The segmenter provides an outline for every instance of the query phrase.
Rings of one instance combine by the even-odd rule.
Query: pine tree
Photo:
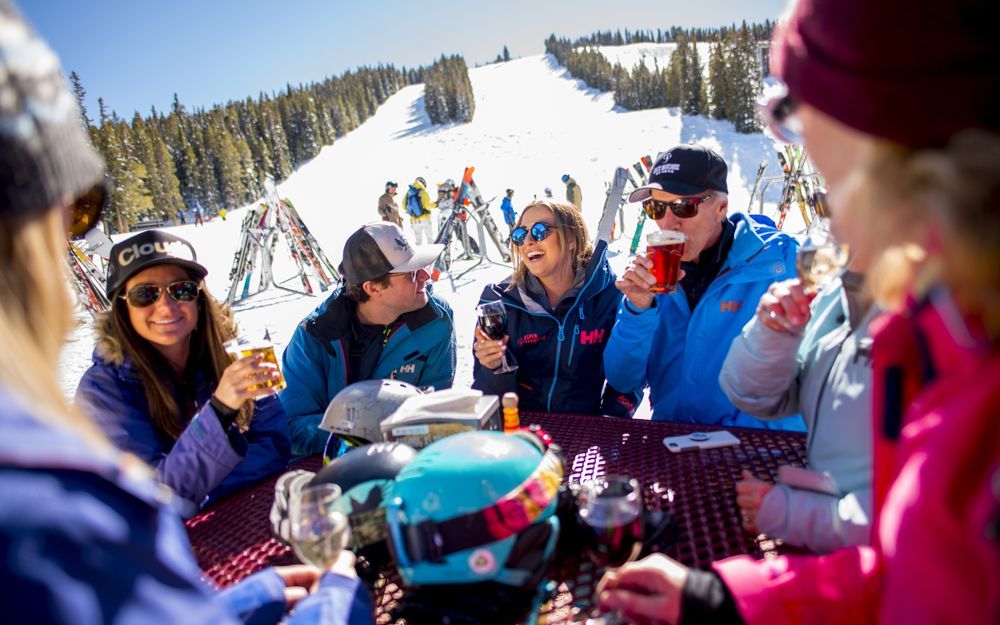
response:
[[[706,110],[703,105],[704,91],[702,83],[703,68],[701,64],[697,48],[697,40],[692,38],[689,48],[684,84],[685,91],[681,105],[683,113],[689,115],[702,115]]]
[[[727,56],[727,45],[719,36],[712,44],[710,51],[709,65],[708,90],[709,106],[708,111],[713,119],[725,119],[728,113],[729,87],[729,80]]]
[[[507,62],[511,60],[511,57],[507,46],[505,45],[504,44],[502,54],[502,58],[504,62]]]
[[[756,43],[752,37],[751,31],[744,22],[741,28],[730,35],[732,43],[729,65],[729,76],[730,94],[727,116],[734,124],[737,131],[743,133],[760,132],[760,126],[756,114],[755,103],[761,92],[762,86]]]
[[[74,94],[79,110],[84,128],[89,132],[92,125],[92,121],[87,114],[85,102],[86,91],[82,85],[79,75],[75,71],[71,71],[69,78],[71,83]]]

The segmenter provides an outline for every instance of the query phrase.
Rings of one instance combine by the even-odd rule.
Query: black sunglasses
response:
[[[699,205],[703,203],[713,196],[716,192],[711,192],[704,196],[686,197],[670,201],[665,201],[649,198],[643,201],[642,205],[647,217],[653,220],[658,220],[664,217],[668,209],[677,217],[683,219],[688,219],[697,215],[699,210]]]
[[[168,295],[173,301],[183,303],[194,301],[198,296],[201,287],[197,282],[190,280],[182,280],[163,286],[144,284],[137,285],[120,297],[128,302],[133,308],[142,308],[150,306],[159,300],[162,291],[166,291]]]
[[[544,222],[535,222],[530,228],[530,233],[533,239],[537,242],[543,241],[548,235],[554,226]],[[529,233],[529,229],[522,225],[515,228],[510,234],[511,242],[518,247],[524,244]]]

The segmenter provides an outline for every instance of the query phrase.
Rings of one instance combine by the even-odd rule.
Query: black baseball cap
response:
[[[650,191],[655,189],[683,196],[695,195],[710,189],[728,194],[727,179],[728,168],[722,157],[712,150],[701,145],[679,145],[661,155],[653,166],[648,183],[632,192],[628,201],[633,202],[643,201],[651,195]]]
[[[398,183],[391,181],[387,181],[385,186],[387,187],[385,188],[392,187],[398,187]]]
[[[208,273],[207,269],[197,262],[197,255],[192,245],[185,240],[165,232],[157,230],[148,230],[115,244],[111,250],[107,278],[107,294],[112,295],[137,273],[152,266],[163,264],[173,264],[182,267],[191,273],[195,279],[202,280]]]
[[[367,281],[376,279],[391,273],[401,273],[427,267],[436,260],[445,247],[441,244],[414,246],[409,242],[401,228],[394,223],[384,222],[376,222],[367,225],[353,233],[345,244],[341,272],[347,284],[360,285]]]

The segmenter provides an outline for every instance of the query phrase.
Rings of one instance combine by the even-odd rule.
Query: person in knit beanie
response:
[[[219,593],[205,585],[175,507],[180,504],[170,490],[154,481],[151,470],[135,457],[117,450],[82,412],[68,404],[57,374],[60,352],[66,334],[74,325],[66,272],[66,235],[82,235],[99,220],[104,194],[102,162],[89,144],[76,105],[62,77],[58,59],[6,0],[0,0],[0,275],[0,465],[0,574],[4,624],[48,623],[278,623],[372,623],[372,604],[353,570],[353,555],[345,550],[331,571],[323,572],[303,566],[266,569]],[[286,601],[297,609],[286,616]]]
[[[1000,425],[1000,127],[1000,49],[995,40],[996,4],[988,0],[913,3],[900,0],[798,0],[776,29],[771,54],[773,72],[786,82],[788,91],[763,106],[765,121],[779,139],[802,141],[829,186],[831,230],[857,254],[869,255],[876,268],[868,274],[877,298],[883,282],[900,281],[888,268],[901,256],[917,261],[905,305],[873,324],[873,545],[841,548],[825,556],[781,555],[763,560],[743,555],[715,562],[710,571],[693,570],[659,553],[607,574],[598,586],[598,605],[638,622],[764,624],[853,623],[996,623],[1000,615]]]

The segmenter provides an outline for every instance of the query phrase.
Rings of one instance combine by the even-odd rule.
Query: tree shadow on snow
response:
[[[410,105],[408,112],[409,115],[404,129],[392,134],[393,138],[397,138],[401,139],[432,135],[443,130],[449,129],[457,125],[461,125],[460,121],[446,124],[436,125],[431,122],[426,112],[424,96],[421,96]]]

